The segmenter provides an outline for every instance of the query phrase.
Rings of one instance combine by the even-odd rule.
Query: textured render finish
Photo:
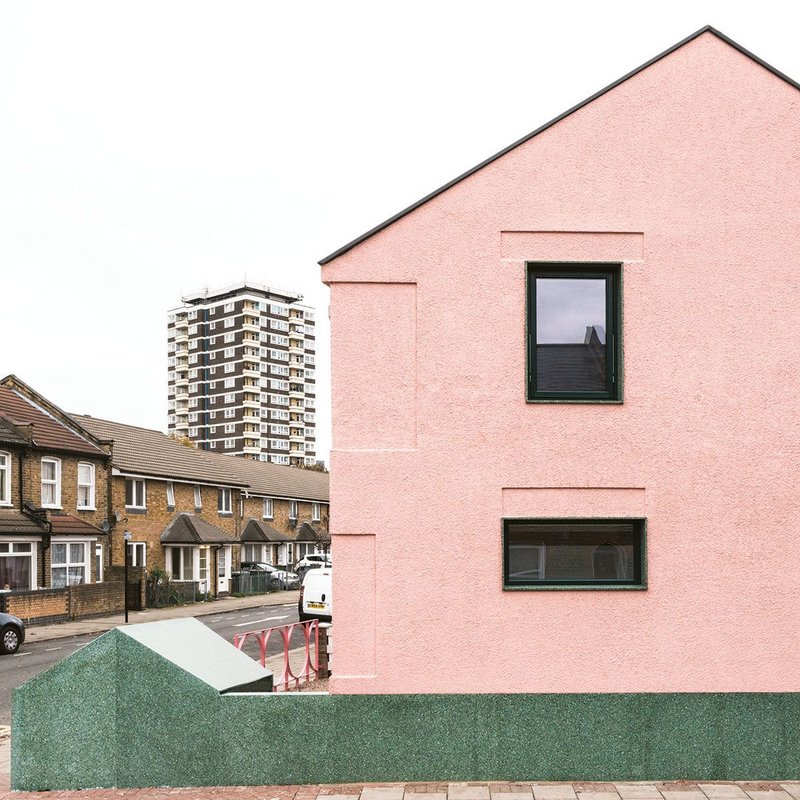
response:
[[[424,695],[222,694],[116,629],[16,690],[14,697],[11,786],[17,790],[144,786],[265,785],[386,781],[553,780],[649,780],[690,778],[694,780],[780,780],[800,778],[800,695],[750,694]]]
[[[353,327],[349,316],[341,326],[338,314],[331,314],[332,335],[339,340],[340,348],[333,359],[332,368],[353,393],[343,407],[334,400],[333,413],[337,418],[335,446],[353,449],[414,448],[416,443],[416,367],[415,360],[416,338],[416,286],[408,283],[380,284],[363,283],[337,286],[338,291],[343,298],[342,307],[357,310],[359,324]],[[392,332],[390,337],[381,336],[381,332]]]
[[[545,261],[589,261],[600,262],[619,261],[630,263],[643,262],[643,233],[593,232],[539,232],[509,231],[501,233],[502,258],[514,261],[526,260],[531,252],[536,252],[538,259]]]
[[[333,550],[342,535],[372,532],[375,538],[376,673],[359,679],[360,655],[339,649],[331,691],[375,693],[457,692],[800,692],[800,661],[788,643],[800,640],[797,604],[800,424],[796,406],[800,351],[793,343],[800,311],[800,92],[712,34],[705,33],[324,266],[323,279],[332,286],[334,447],[332,455]],[[636,592],[502,592],[501,523],[504,489],[644,489],[648,534],[648,590]],[[525,404],[525,260],[599,259],[623,263],[624,402],[618,405]],[[341,433],[356,410],[368,409],[370,385],[339,369],[365,320],[348,287],[365,281],[416,284],[416,448],[358,452]],[[630,502],[625,492],[605,496],[570,494],[557,513],[572,516],[623,516]],[[365,594],[337,592],[338,641],[357,638]],[[541,516],[553,500],[533,493],[514,507],[520,516]],[[393,352],[395,330],[370,329],[370,353]],[[394,430],[394,418],[380,418],[378,397],[368,417],[370,434]]]

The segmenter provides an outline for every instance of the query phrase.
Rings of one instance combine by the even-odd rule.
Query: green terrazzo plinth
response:
[[[402,695],[222,694],[117,630],[109,633],[15,691],[12,733],[12,787],[17,790],[67,789],[97,787],[177,786],[415,781],[462,781],[797,780],[800,776],[800,693],[775,694],[485,695]]]

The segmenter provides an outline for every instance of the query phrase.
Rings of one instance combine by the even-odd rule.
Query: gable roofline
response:
[[[528,134],[524,136],[460,175],[338,249],[319,261],[320,267],[328,264],[431,200],[480,170],[582,108],[705,33],[711,33],[773,74],[800,91],[800,84],[763,60],[712,26],[706,25],[615,81]]]
[[[60,425],[98,450],[101,456],[107,459],[111,457],[112,442],[98,437],[89,432],[68,414],[29,385],[13,373],[6,376],[0,380],[0,385],[12,390],[39,411],[53,418]],[[73,450],[54,447],[49,449],[61,452],[73,452]],[[29,443],[36,447],[40,447],[35,443],[35,433],[34,439]],[[27,424],[15,422],[16,425]]]

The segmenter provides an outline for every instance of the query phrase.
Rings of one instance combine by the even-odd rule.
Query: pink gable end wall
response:
[[[800,391],[800,92],[707,32],[325,266],[322,277],[332,288],[334,442],[331,476],[333,550],[337,559],[334,693],[800,691],[798,576],[800,572]],[[525,260],[623,261],[624,404],[618,405],[527,404],[525,400]],[[501,520],[506,516],[644,516],[648,519],[647,591],[502,591]]]

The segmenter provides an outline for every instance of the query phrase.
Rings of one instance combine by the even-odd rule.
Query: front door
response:
[[[209,564],[210,548],[206,546],[198,548],[199,553],[199,569],[198,573],[199,589],[201,593],[207,594],[211,589],[209,578]]]
[[[218,593],[227,593],[230,589],[231,563],[231,553],[232,549],[229,545],[218,548],[217,553],[218,580],[217,589]]]

